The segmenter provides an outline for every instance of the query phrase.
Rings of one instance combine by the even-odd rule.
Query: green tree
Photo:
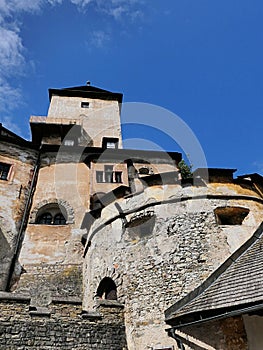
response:
[[[188,179],[193,177],[192,169],[192,165],[188,165],[185,161],[185,160],[182,159],[178,164],[179,172],[181,173],[182,179]]]

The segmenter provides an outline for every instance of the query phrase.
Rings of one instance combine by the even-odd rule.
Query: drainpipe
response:
[[[12,278],[15,267],[16,262],[18,258],[21,247],[23,240],[23,233],[27,225],[27,221],[29,216],[30,208],[31,210],[32,198],[35,190],[36,184],[40,163],[40,156],[42,145],[41,145],[39,149],[37,159],[35,164],[32,178],[29,191],[28,197],[26,201],[25,207],[22,218],[20,227],[18,232],[17,239],[14,252],[10,266],[10,267],[7,279],[6,288],[6,292],[10,291]]]
[[[180,336],[179,336],[175,333],[175,329],[173,328],[171,328],[167,330],[168,334],[168,336],[172,337],[176,341],[178,349],[183,350],[185,350],[185,348],[182,341]]]

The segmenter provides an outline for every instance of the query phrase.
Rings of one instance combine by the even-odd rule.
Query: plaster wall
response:
[[[106,276],[112,278],[117,285],[118,297],[121,302],[125,302],[125,319],[129,350],[145,350],[153,347],[170,345],[165,331],[164,310],[183,297],[199,285],[235,250],[251,236],[262,221],[259,214],[263,208],[262,201],[255,192],[245,190],[241,188],[218,184],[205,187],[196,187],[175,185],[155,186],[148,188],[139,195],[117,201],[103,210],[100,219],[95,222],[89,233],[90,246],[85,259],[84,274],[84,308],[88,309],[96,304],[96,291],[100,281]],[[251,210],[242,225],[218,226],[214,213],[214,209],[223,206],[242,206]],[[200,199],[201,194],[205,197]]]
[[[81,269],[83,261],[83,247],[81,243],[81,239],[83,232],[80,227],[84,214],[89,207],[89,168],[83,163],[69,163],[65,164],[52,164],[49,166],[44,166],[40,169],[37,184],[34,195],[30,217],[19,258],[19,262],[23,266],[24,272],[15,288],[16,293],[21,292],[31,294],[67,294],[73,287],[72,286],[75,282],[75,290],[70,294],[79,295],[82,293],[82,276]],[[38,210],[51,203],[57,203],[63,207],[67,212],[67,223],[64,225],[45,225],[36,223]]]

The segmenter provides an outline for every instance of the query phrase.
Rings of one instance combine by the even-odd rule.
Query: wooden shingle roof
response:
[[[198,319],[204,319],[212,316],[228,314],[228,311],[241,309],[263,303],[263,222],[251,238],[244,244],[233,254],[201,285],[197,289],[190,293],[184,298],[165,311],[166,322],[172,325],[180,325],[196,321]]]

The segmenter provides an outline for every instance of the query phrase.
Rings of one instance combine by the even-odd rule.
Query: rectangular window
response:
[[[115,182],[118,183],[122,183],[122,172],[120,171],[116,171],[115,174]]]
[[[0,179],[3,180],[8,180],[8,176],[10,169],[11,165],[3,163],[0,163]]]
[[[103,171],[96,171],[96,180],[99,184],[100,183],[104,182],[103,175]]]
[[[89,102],[81,102],[81,108],[89,108]]]
[[[106,165],[104,166],[105,176],[105,182],[110,183],[114,182],[113,181],[113,166],[111,165]]]
[[[74,140],[72,140],[68,139],[64,141],[64,145],[67,146],[74,146]]]
[[[104,171],[96,171],[96,179],[97,183],[122,183],[122,172],[120,171],[113,171],[113,165],[105,165],[104,167]]]
[[[103,137],[102,142],[102,148],[107,149],[118,149],[118,145],[119,139],[117,138],[113,138]]]

